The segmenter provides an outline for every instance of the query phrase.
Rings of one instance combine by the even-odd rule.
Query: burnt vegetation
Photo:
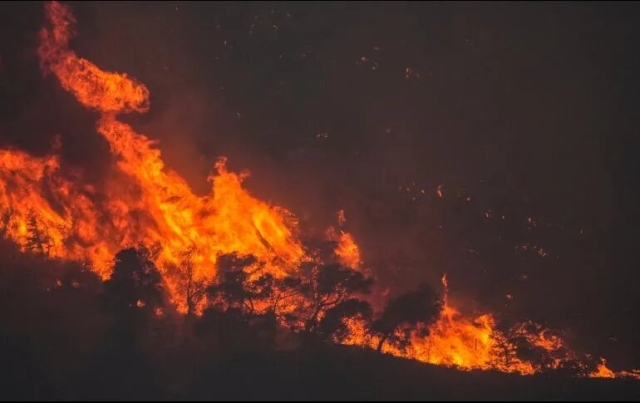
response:
[[[279,278],[261,272],[261,265],[253,256],[221,255],[218,264],[218,278],[210,284],[196,283],[187,269],[183,286],[189,288],[186,314],[176,312],[154,261],[159,245],[130,247],[115,254],[111,276],[103,281],[82,264],[45,260],[36,244],[33,253],[22,254],[13,244],[2,242],[4,260],[0,284],[3,300],[0,313],[4,379],[2,398],[25,399],[302,399],[493,398],[497,397],[530,398],[550,396],[592,398],[603,392],[599,385],[615,382],[632,394],[638,392],[637,382],[621,380],[566,380],[565,375],[575,375],[578,368],[565,367],[537,378],[487,372],[463,373],[379,354],[385,344],[403,348],[411,331],[425,332],[441,313],[443,305],[441,296],[426,284],[391,298],[379,313],[367,301],[374,279],[338,263],[320,264],[306,261],[295,276]],[[368,334],[380,337],[376,350],[338,344],[350,335],[347,320],[359,320]],[[510,349],[514,344],[505,343],[504,360],[521,353]],[[467,385],[473,392],[465,395],[459,385]],[[189,268],[190,255],[186,252],[184,267]]]

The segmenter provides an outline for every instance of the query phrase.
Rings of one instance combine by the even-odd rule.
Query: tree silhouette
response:
[[[212,305],[205,310],[204,314],[197,324],[196,332],[200,337],[210,334],[214,335],[216,340],[222,344],[227,351],[234,351],[240,349],[246,349],[259,345],[258,338],[268,339],[261,345],[268,345],[272,344],[269,340],[275,332],[276,321],[274,313],[271,307],[274,287],[277,282],[270,274],[265,273],[261,274],[262,266],[255,257],[250,255],[242,256],[236,253],[219,255],[217,263],[219,281],[207,287],[206,292]]]
[[[310,269],[310,274],[305,281],[301,282],[301,288],[303,292],[309,299],[311,303],[311,313],[305,323],[305,333],[312,333],[317,330],[318,320],[323,312],[335,307],[352,295],[357,294],[366,294],[370,293],[373,279],[365,276],[361,273],[353,269],[337,264],[329,264],[320,266],[312,265]]]
[[[49,251],[50,243],[50,239],[45,231],[42,230],[41,226],[38,222],[35,214],[29,213],[27,220],[27,233],[26,246],[27,250],[42,256],[46,255]]]
[[[495,356],[497,361],[495,365],[509,367],[517,356],[517,337],[510,331],[508,330],[502,333],[498,332],[493,335],[495,342],[494,348],[496,353]]]
[[[253,256],[241,256],[235,253],[218,256],[218,266],[220,281],[216,284],[207,287],[206,291],[213,301],[223,305],[223,310],[235,309],[243,315],[252,316],[256,311],[256,302],[260,300],[265,300],[269,298],[271,294],[271,284],[273,279],[269,274],[262,275],[255,279],[250,279],[250,275],[249,268],[253,267],[257,263],[257,259]]]
[[[328,340],[333,339],[338,342],[343,341],[349,334],[350,330],[344,320],[350,318],[359,317],[368,323],[372,315],[372,308],[368,302],[353,298],[351,298],[341,302],[333,307],[328,309],[318,326],[320,335],[324,340]]]
[[[180,253],[180,262],[176,265],[169,265],[165,268],[177,279],[179,292],[186,297],[184,301],[187,308],[187,318],[191,318],[195,313],[198,306],[206,295],[207,282],[197,278],[194,262],[195,252],[195,248],[190,248]]]
[[[298,277],[289,276],[277,279],[273,278],[271,284],[271,292],[269,297],[270,305],[269,310],[278,318],[289,324],[290,328],[295,328],[299,321],[300,299],[294,299],[303,295],[302,280]]]
[[[152,260],[160,250],[156,247],[150,249],[144,246],[122,250],[116,254],[113,271],[109,279],[104,283],[104,297],[106,309],[116,318],[120,336],[126,341],[130,341],[134,336],[135,331],[147,325],[147,320],[155,314],[157,309],[163,307],[163,290],[161,284],[161,276]]]
[[[377,352],[381,352],[383,346],[386,341],[391,341],[396,342],[400,341],[396,335],[397,331],[404,325],[408,326],[405,330],[420,324],[424,325],[421,330],[428,332],[427,326],[433,323],[439,316],[443,306],[442,301],[436,293],[429,287],[422,283],[418,289],[396,297],[389,300],[384,310],[379,318],[372,323],[372,331],[380,336],[377,348]]]

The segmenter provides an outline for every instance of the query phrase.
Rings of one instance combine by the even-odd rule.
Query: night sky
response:
[[[125,72],[149,86],[152,105],[149,114],[127,117],[139,131],[157,140],[168,165],[184,175],[198,192],[208,191],[206,178],[218,156],[227,155],[231,169],[252,171],[247,187],[258,196],[292,210],[310,232],[336,223],[336,210],[346,209],[347,226],[362,246],[365,260],[390,287],[405,288],[423,279],[435,285],[444,271],[450,274],[452,292],[463,303],[573,329],[585,343],[593,342],[606,351],[613,335],[632,358],[630,349],[640,337],[637,318],[640,312],[637,191],[634,174],[638,138],[640,7],[638,3],[520,2],[439,2],[199,3],[168,2],[78,2],[71,5],[80,25],[72,48],[104,69]],[[43,21],[41,2],[1,2],[0,7],[0,145],[18,147],[40,155],[48,151],[54,134],[61,134],[65,162],[85,169],[97,182],[111,162],[107,144],[93,129],[95,116],[81,108],[53,77],[42,78],[35,53],[37,32]],[[443,198],[435,193],[440,184]]]

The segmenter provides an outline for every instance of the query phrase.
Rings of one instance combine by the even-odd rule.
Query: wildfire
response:
[[[596,369],[591,373],[588,375],[591,377],[612,378],[616,377],[615,373],[606,366],[606,360],[601,358],[601,362],[597,365]]]
[[[96,131],[108,141],[112,152],[119,158],[111,176],[100,188],[85,183],[79,171],[62,167],[59,157],[53,153],[39,158],[17,150],[0,150],[0,200],[1,224],[5,234],[25,250],[56,258],[84,261],[104,279],[110,275],[113,256],[122,248],[141,243],[149,245],[159,243],[160,251],[156,262],[173,302],[181,313],[187,311],[184,283],[194,281],[209,282],[216,278],[216,261],[221,254],[232,253],[255,256],[269,273],[281,277],[296,270],[306,251],[296,236],[297,222],[295,216],[283,208],[270,205],[251,196],[241,185],[249,173],[237,174],[226,170],[226,159],[222,158],[215,164],[215,172],[209,178],[213,187],[207,196],[196,195],[184,179],[164,165],[159,151],[151,140],[116,118],[121,113],[146,112],[149,108],[149,91],[144,85],[123,73],[105,72],[91,62],[76,55],[69,47],[76,22],[69,8],[57,2],[46,3],[47,26],[41,30],[38,53],[43,71],[55,75],[64,89],[71,93],[84,106],[100,113]],[[523,323],[506,334],[497,330],[493,315],[465,316],[448,302],[448,279],[443,275],[444,303],[442,315],[427,331],[413,330],[408,347],[402,348],[386,344],[381,351],[438,365],[455,366],[462,369],[489,369],[530,374],[540,371],[540,367],[516,357],[516,339],[522,339],[551,356],[550,366],[555,368],[574,358],[560,338],[530,323]],[[357,269],[361,266],[360,249],[350,233],[330,227],[325,235],[337,244],[335,253],[341,264]],[[351,317],[347,324],[350,331],[343,343],[375,347],[379,340],[368,333],[362,321]],[[640,376],[634,371],[613,373],[603,360],[590,377]],[[339,228],[346,222],[343,210],[338,213]],[[443,197],[440,185],[436,194]]]
[[[486,313],[472,320],[467,319],[456,309],[449,304],[448,297],[448,283],[446,274],[441,278],[444,289],[444,302],[442,314],[437,322],[430,327],[428,337],[422,338],[414,335],[408,355],[413,358],[434,364],[453,365],[467,369],[489,369],[495,366],[495,347],[496,341],[494,331],[495,322],[492,316]],[[529,368],[510,367],[504,369],[525,373],[533,373]]]
[[[41,30],[39,54],[43,70],[54,74],[65,89],[71,93],[86,107],[101,112],[96,130],[108,141],[113,153],[119,157],[112,182],[100,191],[77,185],[80,178],[67,178],[61,171],[57,156],[37,158],[18,151],[5,150],[0,152],[1,181],[0,206],[5,213],[4,226],[7,235],[25,249],[33,249],[35,244],[49,257],[85,260],[104,278],[109,276],[112,256],[123,247],[140,243],[151,244],[159,242],[162,248],[157,262],[173,300],[181,311],[185,309],[180,271],[168,271],[168,266],[182,265],[181,256],[188,250],[193,250],[194,281],[208,281],[215,277],[217,256],[222,253],[252,254],[267,264],[265,268],[278,277],[294,269],[305,251],[294,235],[297,223],[294,216],[284,209],[269,205],[251,196],[241,185],[248,172],[240,175],[227,171],[224,157],[215,165],[216,173],[210,176],[213,192],[203,197],[195,195],[183,178],[164,166],[160,152],[149,139],[116,118],[119,113],[148,111],[149,105],[147,88],[125,74],[106,72],[72,52],[67,45],[74,33],[75,20],[68,7],[56,2],[46,3],[47,27]]]
[[[428,328],[427,336],[421,336],[421,329],[412,332],[409,345],[405,349],[386,344],[381,351],[400,357],[408,358],[436,365],[452,366],[464,370],[495,370],[530,375],[549,369],[558,369],[571,364],[585,370],[586,364],[580,361],[575,353],[566,346],[561,338],[538,325],[531,322],[524,322],[515,326],[506,334],[496,329],[496,323],[492,314],[482,314],[475,317],[465,316],[448,302],[448,282],[446,274],[441,278],[444,290],[442,314],[435,323]],[[350,330],[350,335],[342,343],[354,345],[363,345],[373,348],[378,344],[379,338],[368,333],[363,321],[356,319],[349,319],[346,323]],[[615,372],[606,367],[606,361],[602,358],[595,370],[586,376],[597,378],[614,378],[623,377],[640,379],[640,373],[636,370]],[[525,342],[532,349],[546,356],[546,360],[533,361],[519,358],[516,353],[518,341]],[[545,368],[538,362],[545,362]]]
[[[506,372],[517,372],[524,375],[536,373],[536,368],[530,363],[504,355],[500,348],[507,343],[504,336],[494,329],[495,325],[494,318],[489,314],[484,314],[472,319],[466,317],[448,303],[448,284],[446,273],[442,278],[444,289],[444,301],[442,314],[434,324],[428,328],[428,333],[426,337],[420,335],[420,331],[414,331],[410,337],[410,343],[406,349],[398,348],[387,344],[381,351],[397,356],[414,359],[431,364],[451,366],[466,370],[477,369],[496,369]],[[364,344],[374,348],[379,341],[377,337],[368,336],[361,322],[353,320],[348,323],[353,336],[346,341],[347,344]]]

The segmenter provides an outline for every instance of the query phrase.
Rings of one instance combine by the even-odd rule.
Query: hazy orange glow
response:
[[[278,277],[294,272],[307,253],[296,235],[297,223],[295,216],[283,208],[270,205],[251,196],[241,185],[248,173],[237,174],[227,170],[224,157],[219,160],[210,179],[213,188],[207,196],[196,195],[184,179],[163,164],[160,152],[148,138],[117,118],[120,113],[143,112],[149,110],[149,91],[144,85],[122,73],[105,72],[89,61],[79,57],[68,46],[74,32],[75,20],[68,7],[55,2],[46,3],[47,26],[41,30],[38,52],[43,70],[56,76],[63,88],[75,96],[83,106],[101,113],[96,129],[108,142],[112,152],[118,159],[111,176],[101,188],[86,184],[80,172],[64,167],[56,155],[36,157],[17,150],[0,150],[0,197],[1,223],[6,235],[24,250],[43,254],[49,257],[87,262],[103,279],[109,277],[113,257],[120,249],[140,243],[161,245],[160,253],[156,261],[173,302],[182,313],[187,310],[184,270],[170,270],[171,267],[183,267],[185,253],[190,252],[194,281],[213,281],[216,276],[216,262],[220,254],[236,252],[245,255],[251,254],[264,264],[264,270]],[[403,350],[386,343],[384,352],[425,362],[468,369],[489,369],[530,374],[540,371],[541,367],[515,357],[515,342],[496,329],[494,317],[490,314],[466,316],[448,302],[448,279],[443,275],[444,310],[437,322],[429,328],[429,334],[426,338],[413,331],[409,347]],[[528,321],[512,329],[511,334],[550,354],[553,368],[574,357],[561,339]],[[352,235],[330,226],[325,235],[337,244],[335,254],[342,264],[357,269],[361,269],[361,253]],[[369,334],[360,320],[353,318],[347,323],[351,331],[344,343],[376,347],[378,339]],[[590,377],[640,376],[635,371],[615,373],[607,368],[604,359]],[[339,228],[347,221],[343,210],[338,213]],[[437,195],[442,198],[442,186],[438,186]]]

